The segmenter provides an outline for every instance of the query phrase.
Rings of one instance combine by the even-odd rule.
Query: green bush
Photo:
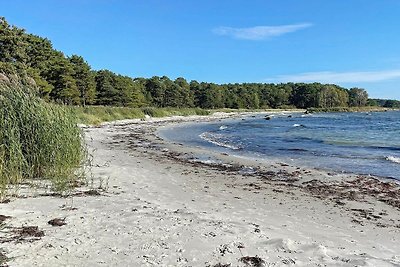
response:
[[[81,168],[85,162],[87,155],[81,130],[77,127],[76,119],[67,107],[47,103],[41,99],[28,87],[18,84],[0,83],[0,197],[3,197],[9,185],[21,183],[28,179],[49,180],[56,191],[62,191],[71,187],[80,177]]]

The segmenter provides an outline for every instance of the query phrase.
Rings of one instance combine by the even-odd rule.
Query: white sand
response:
[[[7,204],[0,204],[0,214],[13,217],[5,222],[10,226],[37,225],[46,235],[38,241],[17,243],[11,242],[0,244],[12,260],[8,264],[12,266],[213,266],[219,263],[234,266],[247,266],[238,260],[244,256],[258,256],[265,261],[264,266],[400,266],[400,210],[371,197],[363,196],[362,200],[345,200],[339,205],[330,198],[318,198],[300,188],[271,181],[263,181],[254,176],[246,176],[201,165],[178,162],[166,156],[167,151],[189,150],[172,144],[164,144],[149,134],[149,129],[159,125],[134,121],[133,125],[109,124],[103,127],[86,129],[89,145],[93,150],[94,162],[93,173],[95,185],[107,186],[108,190],[100,196],[75,197],[66,199],[51,197],[18,198]],[[67,226],[53,227],[47,224],[50,219],[66,217]],[[304,179],[329,179],[329,175],[312,170]],[[364,209],[381,218],[372,218],[350,209]],[[148,149],[150,142],[162,143],[158,149]],[[350,179],[336,174],[333,179]],[[147,132],[135,138],[129,134]],[[7,231],[2,231],[0,237],[5,237]],[[64,205],[78,209],[65,209]]]

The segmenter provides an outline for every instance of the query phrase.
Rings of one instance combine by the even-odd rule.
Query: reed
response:
[[[47,103],[36,96],[32,89],[20,84],[0,83],[0,197],[4,197],[8,187],[33,179],[51,181],[52,189],[58,192],[68,190],[82,177],[82,168],[87,157],[86,150],[81,129],[77,127],[77,121],[70,109],[63,106]]]

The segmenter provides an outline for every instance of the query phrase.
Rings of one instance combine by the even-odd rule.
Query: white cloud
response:
[[[395,69],[393,70],[362,72],[315,72],[303,73],[292,75],[282,75],[272,78],[267,79],[268,81],[279,82],[310,82],[333,83],[345,83],[376,82],[395,79],[400,78],[400,69]]]
[[[216,35],[228,36],[238,39],[253,40],[262,40],[267,39],[271,37],[279,36],[306,28],[313,26],[309,23],[304,23],[300,24],[287,25],[275,26],[259,26],[247,28],[219,27],[212,30]]]

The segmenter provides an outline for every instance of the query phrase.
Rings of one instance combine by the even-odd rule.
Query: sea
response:
[[[294,165],[344,173],[351,173],[376,176],[400,180],[400,111],[390,111],[386,112],[326,113],[305,114],[301,113],[277,113],[269,115],[267,120],[265,114],[240,118],[208,122],[189,123],[163,129],[159,131],[160,136],[168,140],[190,146],[202,147],[236,156],[277,161]]]

